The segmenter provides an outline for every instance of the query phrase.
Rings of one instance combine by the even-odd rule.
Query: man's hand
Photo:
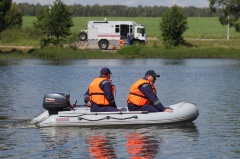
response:
[[[167,108],[163,111],[166,112],[173,112],[173,110],[171,108]]]
[[[89,101],[88,103],[87,101],[87,106],[90,107],[91,107],[92,103]]]

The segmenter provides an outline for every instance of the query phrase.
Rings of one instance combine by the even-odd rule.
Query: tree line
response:
[[[140,5],[136,7],[129,6],[123,5],[101,5],[97,4],[93,5],[88,5],[84,6],[80,4],[76,4],[72,5],[68,5],[69,10],[75,18],[76,17],[129,17],[160,17],[171,7],[163,6],[144,6]],[[207,7],[203,8],[199,8],[192,6],[188,6],[190,7],[183,7],[183,10],[187,17],[216,17],[221,15],[222,14],[221,9],[217,9],[214,13],[208,8]],[[23,16],[36,16],[39,12],[41,10],[49,7],[49,5],[33,4],[24,3],[20,3],[16,5],[21,9]]]

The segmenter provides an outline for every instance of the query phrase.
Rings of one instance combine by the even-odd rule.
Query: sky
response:
[[[208,0],[62,0],[63,3],[67,5],[80,4],[85,6],[86,5],[92,5],[96,4],[103,5],[119,5],[136,6],[140,5],[145,6],[155,6],[153,5],[162,6],[172,6],[175,4],[182,7],[193,6],[200,8],[207,7],[209,3]],[[18,3],[22,3],[26,2],[30,4],[35,4],[39,3],[43,5],[49,4],[49,2],[53,4],[54,0],[12,0],[12,2]]]

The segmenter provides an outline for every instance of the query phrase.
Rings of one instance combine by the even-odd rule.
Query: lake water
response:
[[[221,159],[240,158],[240,64],[240,60],[233,60],[227,59],[223,60],[213,59],[184,59],[180,60],[166,59],[141,59],[119,60],[112,59],[108,60],[71,60],[61,61],[39,60],[18,60],[0,61],[0,158],[107,158],[167,158],[195,159],[197,158],[210,159],[214,158]],[[83,96],[91,80],[99,75],[99,71],[104,66],[109,67],[112,72],[112,80],[116,87],[116,100],[118,107],[125,107],[127,95],[130,87],[136,80],[144,76],[145,72],[151,68],[161,75],[157,80],[155,84],[157,88],[158,96],[164,106],[182,102],[192,102],[197,105],[200,113],[199,117],[193,123],[185,124],[143,126],[113,127],[92,127],[86,128],[76,127],[54,128],[46,128],[40,129],[31,124],[30,120],[44,110],[42,107],[42,101],[44,94],[55,92],[67,93],[71,95],[71,104],[77,100],[79,104],[83,104]]]

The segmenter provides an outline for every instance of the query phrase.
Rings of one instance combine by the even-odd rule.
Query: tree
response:
[[[68,11],[68,7],[60,0],[54,0],[54,5],[50,8],[46,8],[40,11],[40,12],[37,16],[37,20],[38,21],[34,22],[34,27],[40,29],[42,33],[42,37],[41,41],[44,46],[49,44],[50,43],[56,44],[60,44],[60,41],[70,35],[70,29],[73,25],[72,19],[72,15],[73,14]]]
[[[223,15],[219,17],[219,20],[222,25],[227,25],[229,22],[230,26],[230,27],[234,27],[236,31],[236,32],[240,32],[240,18],[239,20],[240,12],[240,1],[238,0],[209,0],[209,5],[212,11],[212,12],[216,12],[216,9],[220,7],[223,11]],[[229,20],[228,18],[229,15]]]
[[[187,18],[184,13],[182,8],[179,7],[175,5],[165,12],[160,23],[160,28],[164,43],[164,45],[166,48],[170,48],[172,46],[177,46],[184,43],[184,40],[182,34],[188,29],[187,24]]]
[[[22,15],[21,11],[14,2],[11,6],[10,10],[8,10],[5,17],[6,27],[9,28],[15,27],[20,28],[22,25]]]
[[[0,32],[6,29],[7,25],[6,27],[6,22],[5,17],[7,13],[7,12],[10,8],[12,3],[12,0],[0,0]]]
[[[12,4],[12,0],[0,0],[0,32],[8,28],[16,27],[20,28],[22,25],[22,15],[21,11],[15,3]]]

